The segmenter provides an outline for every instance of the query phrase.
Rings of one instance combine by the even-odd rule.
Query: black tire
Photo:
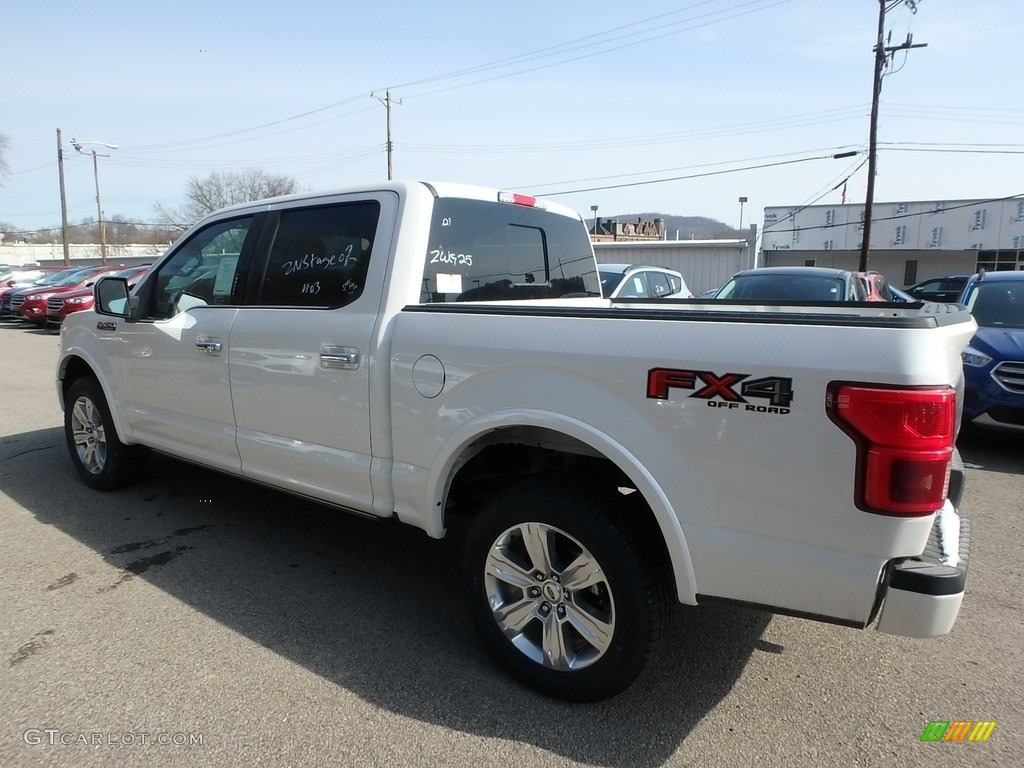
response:
[[[633,683],[656,648],[670,609],[660,558],[650,553],[635,533],[641,529],[615,513],[616,498],[575,482],[541,479],[527,481],[500,492],[484,504],[467,531],[464,554],[464,575],[469,614],[488,648],[515,677],[545,694],[568,701],[591,702],[613,697]],[[587,578],[577,566],[585,563]]]
[[[111,490],[133,482],[144,470],[150,453],[143,446],[125,445],[118,437],[103,391],[97,380],[92,377],[82,377],[73,382],[68,390],[65,402],[64,426],[66,442],[73,465],[84,482],[92,488],[99,490]]]

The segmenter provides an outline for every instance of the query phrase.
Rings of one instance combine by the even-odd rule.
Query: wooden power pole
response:
[[[900,0],[879,0],[879,12],[874,64],[873,92],[870,119],[868,163],[868,174],[864,213],[864,224],[859,265],[859,271],[867,271],[868,265],[877,159],[877,128],[880,96],[883,74],[886,62],[894,51],[925,47],[926,44],[912,45],[912,36],[908,35],[907,40],[899,46],[889,47],[884,46],[884,37],[885,15],[888,10],[899,4]],[[916,0],[903,0],[912,12],[916,13]]]
[[[873,204],[876,169],[877,126],[882,75],[886,56],[883,43],[886,0],[879,0],[879,15],[875,49],[873,91],[870,118],[868,163],[868,173],[864,214],[864,223],[859,266],[859,271],[867,271]]]
[[[391,108],[392,104],[402,104],[401,99],[395,100],[391,99],[389,90],[385,90],[385,98],[375,97],[386,107],[386,142],[387,164],[387,180],[393,180],[393,148],[392,135]]]
[[[62,231],[63,257],[65,266],[70,266],[70,256],[68,238],[68,232],[67,209],[65,187],[61,131],[58,127],[56,130],[60,196],[61,209]]]

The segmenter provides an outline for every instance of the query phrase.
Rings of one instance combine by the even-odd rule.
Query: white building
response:
[[[698,295],[703,291],[722,286],[735,272],[752,267],[752,244],[756,237],[756,227],[751,227],[751,239],[632,241],[598,242],[593,244],[598,263],[622,263],[664,267],[680,272],[692,293]]]
[[[868,268],[883,273],[893,285],[908,286],[925,279],[954,274],[972,274],[982,267],[989,271],[1024,269],[1024,198],[1013,197],[997,200],[961,200],[883,203],[874,203],[873,210]],[[864,226],[864,204],[765,208],[759,266],[805,265],[853,269],[858,269]]]
[[[23,265],[63,265],[64,261],[63,246],[59,243],[38,244],[20,243],[5,243],[0,240],[0,264]],[[111,264],[129,264],[153,261],[167,249],[168,245],[130,244],[107,244],[107,262]],[[88,266],[102,263],[102,258],[100,244],[81,244],[69,243],[69,254],[72,266]]]

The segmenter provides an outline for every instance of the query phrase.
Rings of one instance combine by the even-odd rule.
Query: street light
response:
[[[112,149],[118,149],[118,144],[100,141],[77,140],[73,138],[69,144],[65,145],[61,140],[61,132],[58,127],[57,132],[58,165],[59,173],[61,204],[63,253],[65,266],[70,266],[70,257],[68,241],[68,234],[67,211],[63,165],[63,148],[70,145],[79,153],[83,153],[82,146],[86,144],[100,145]],[[101,260],[104,266],[107,262],[107,251],[98,177],[98,156],[110,157],[91,150],[93,160],[99,232],[101,251]]]
[[[739,231],[743,232],[742,231],[743,225],[743,215],[744,205],[749,199],[745,196],[741,196],[737,199],[740,205],[740,210]]]
[[[594,241],[597,242],[598,230],[598,222],[597,217],[598,205],[591,205],[590,208],[593,214],[594,218]]]

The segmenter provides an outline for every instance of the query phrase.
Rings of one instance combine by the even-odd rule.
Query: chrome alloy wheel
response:
[[[97,475],[103,471],[107,458],[107,445],[104,426],[100,412],[95,403],[87,396],[80,396],[73,404],[71,414],[71,429],[75,448],[81,464],[89,473]]]
[[[540,523],[522,523],[507,529],[494,542],[486,558],[484,586],[494,620],[509,641],[530,660],[556,671],[577,671],[591,666],[609,649],[615,628],[614,602],[607,578],[601,566],[588,550],[573,537],[556,527]]]

